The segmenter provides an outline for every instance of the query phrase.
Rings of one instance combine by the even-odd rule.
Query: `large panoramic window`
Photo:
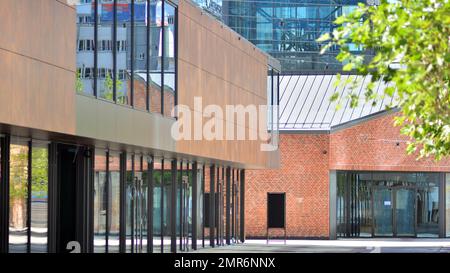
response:
[[[439,191],[440,173],[420,173],[378,172],[367,173],[359,172],[337,172],[337,236],[342,237],[439,237]]]
[[[177,8],[167,2],[152,0],[94,1],[78,1],[76,1],[77,20],[77,39],[76,44],[77,54],[76,93],[95,96],[99,98],[138,109],[162,114],[171,118],[171,112],[176,102],[176,18]]]

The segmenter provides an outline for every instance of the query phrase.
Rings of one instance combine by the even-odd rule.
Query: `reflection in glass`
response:
[[[172,179],[171,160],[164,160],[163,183],[163,200],[162,204],[163,206],[162,210],[163,220],[163,228],[162,232],[163,236],[163,250],[166,254],[170,252],[171,242],[171,202],[172,198],[171,194],[172,190]]]
[[[32,149],[31,167],[32,173],[31,179],[32,183],[31,188],[32,189],[31,196],[31,229],[30,248],[31,252],[47,252],[47,238],[48,226],[47,222],[48,202],[48,148],[46,144],[41,145],[33,144]]]
[[[148,204],[149,200],[148,195],[149,179],[148,174],[148,170],[151,160],[148,156],[144,156],[142,160],[142,175],[140,195],[141,201],[140,203],[141,207],[140,232],[141,240],[140,244],[142,249],[141,252],[146,253],[148,248],[147,246],[148,244],[147,240],[148,238],[148,218],[149,214],[148,209]]]
[[[175,63],[176,65],[175,58],[175,20],[176,22],[175,13],[175,8],[167,2],[165,2],[164,11],[164,26],[163,30],[164,34],[164,39],[163,43],[164,47],[164,64],[163,68],[164,72],[164,81],[163,85],[164,95],[164,116],[170,117],[173,109],[175,105]]]
[[[439,185],[440,173],[380,172],[367,173],[337,172],[337,236],[342,237],[382,236],[439,237]],[[373,208],[370,206],[372,197]],[[371,220],[373,214],[373,225]]]
[[[94,177],[94,253],[102,253],[106,252],[106,216],[108,204],[107,203],[107,195],[106,170],[106,152],[102,150],[95,150]]]
[[[27,223],[28,182],[28,158],[29,148],[27,143],[10,144],[10,178],[9,185],[10,195],[9,200],[10,204],[9,217],[9,253],[27,252],[27,246],[28,242],[27,235],[28,230]]]
[[[149,47],[150,61],[149,74],[150,78],[148,79],[149,89],[150,111],[156,113],[161,113],[161,93],[162,71],[162,57],[162,47],[161,43],[162,37],[161,21],[162,15],[162,1],[151,1],[150,24],[150,49]]]
[[[131,86],[132,60],[134,59],[131,45],[133,28],[131,14],[131,0],[121,0],[117,5],[116,44],[116,85],[117,103],[127,105],[131,105]]]
[[[392,236],[393,234],[392,209],[393,203],[392,197],[392,193],[391,189],[382,187],[374,189],[374,236]]]
[[[125,212],[126,218],[126,252],[129,253],[133,252],[134,249],[132,247],[134,243],[134,232],[133,228],[134,216],[134,193],[135,195],[133,183],[134,178],[133,175],[133,171],[134,155],[127,155],[126,172],[126,214]]]
[[[109,192],[110,200],[109,210],[108,212],[109,218],[108,251],[110,253],[115,253],[119,252],[119,247],[120,217],[120,154],[110,153],[109,156],[109,184],[110,194]]]
[[[94,58],[96,43],[94,36],[95,21],[93,4],[88,1],[80,1],[76,4],[77,16],[77,29],[76,62],[77,71],[76,74],[76,92],[80,94],[94,95],[95,73]]]
[[[415,236],[414,219],[415,193],[415,190],[406,188],[395,189],[396,198],[395,202],[396,224],[396,230],[397,236]]]
[[[162,193],[161,189],[162,175],[162,163],[160,159],[155,159],[154,162],[153,183],[154,187],[153,192],[153,253],[157,253],[161,252],[161,212],[162,214],[161,205],[161,200]]]
[[[203,200],[204,198],[202,189],[203,185],[203,178],[202,165],[198,164],[197,175],[197,195],[198,199],[196,200],[192,200],[192,202],[196,202],[197,204],[197,223],[192,223],[196,225],[197,233],[197,247],[201,247],[202,245],[202,224],[204,219],[203,210]],[[233,206],[232,204],[231,207]]]
[[[123,36],[123,30],[121,33],[120,39],[118,38],[119,42],[115,44],[113,39],[114,37],[114,5],[113,1],[98,1],[98,17],[97,40],[97,83],[97,92],[99,97],[110,101],[114,100],[114,70],[113,53],[114,47],[123,56],[125,48],[126,42]],[[117,80],[116,84],[116,88],[120,90],[123,85],[125,64],[122,59],[119,66],[119,59],[118,61],[117,68],[118,68],[116,76]],[[91,6],[92,14],[95,14],[95,9]]]
[[[417,237],[438,237],[439,233],[439,174],[435,173],[420,173],[417,177],[418,186],[417,199]]]
[[[146,1],[135,1],[134,6],[134,28],[133,26],[134,33],[133,54],[132,59],[134,60],[133,67],[133,87],[134,107],[138,109],[146,110],[147,108],[147,36],[147,24],[146,11],[147,5]]]

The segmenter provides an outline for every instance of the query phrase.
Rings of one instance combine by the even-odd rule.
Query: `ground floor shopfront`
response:
[[[289,238],[331,239],[342,238],[387,238],[405,237],[418,238],[437,238],[450,237],[450,159],[444,159],[438,162],[431,158],[416,159],[416,155],[406,155],[407,138],[399,133],[399,128],[393,127],[393,117],[396,113],[382,113],[322,132],[312,131],[280,132],[280,168],[273,170],[250,171],[246,172],[246,238],[283,238],[285,234]],[[268,228],[268,194],[285,193],[285,228]]]
[[[445,237],[446,185],[446,179],[450,189],[450,174],[427,172],[371,172],[339,171],[331,175],[332,189],[336,184],[336,192],[330,189],[330,211],[336,211],[336,218],[332,213],[330,218],[331,226],[336,226],[336,237],[343,237]]]
[[[1,252],[67,252],[74,251],[104,253],[124,252],[133,253],[156,253],[184,251],[206,247],[236,243],[244,240],[243,208],[240,204],[244,191],[245,170],[180,159],[173,155],[169,156],[148,154],[127,150],[113,150],[92,146],[70,144],[70,140],[63,142],[22,138],[9,135],[1,135],[0,156],[0,181]]]

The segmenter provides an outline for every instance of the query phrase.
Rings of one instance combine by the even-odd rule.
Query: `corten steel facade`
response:
[[[399,112],[383,110],[391,101],[387,101],[373,105],[362,98],[357,108],[349,108],[344,94],[346,89],[333,87],[334,75],[313,74],[299,76],[285,75],[281,77],[280,130],[280,169],[246,171],[246,178],[245,221],[247,238],[284,238],[284,229],[267,229],[267,194],[272,192],[286,193],[286,234],[288,238],[386,237],[450,237],[450,160],[445,158],[439,163],[430,158],[416,160],[416,155],[407,155],[405,150],[408,138],[400,133],[400,128],[393,126],[393,119]],[[341,92],[341,110],[336,110],[335,103],[330,103],[326,94],[330,95],[334,92]],[[384,86],[381,82],[377,92],[381,93]],[[364,82],[360,92],[364,93]]]
[[[267,85],[267,71],[277,67],[277,63],[227,27],[204,13],[188,0],[174,1],[130,0],[73,1],[53,0],[9,0],[2,3],[0,18],[0,105],[0,252],[64,252],[72,250],[84,252],[174,252],[245,241],[244,204],[245,170],[249,168],[266,168],[277,163],[277,152],[261,152],[261,140],[226,141],[186,140],[175,141],[171,134],[171,127],[177,120],[171,109],[176,105],[184,104],[192,109],[194,96],[202,97],[205,104],[268,105],[268,94],[274,94],[273,84]],[[235,127],[243,125],[227,119]]]

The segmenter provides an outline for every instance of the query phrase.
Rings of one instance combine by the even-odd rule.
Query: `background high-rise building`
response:
[[[217,17],[217,13],[221,10],[221,20],[227,25],[261,49],[270,54],[281,62],[283,72],[293,72],[309,70],[339,70],[343,67],[335,58],[338,53],[338,48],[332,48],[324,54],[320,55],[322,44],[315,41],[324,33],[331,32],[336,27],[333,23],[336,18],[351,11],[361,2],[367,2],[363,0],[219,0],[194,0],[207,11]],[[350,49],[359,50],[350,44]]]

